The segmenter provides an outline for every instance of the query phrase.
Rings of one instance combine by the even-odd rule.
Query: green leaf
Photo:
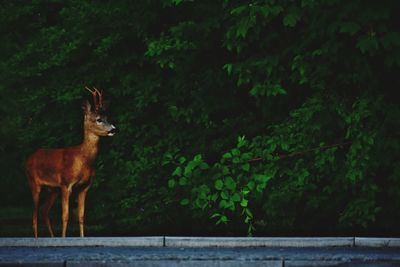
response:
[[[189,177],[192,175],[193,169],[193,164],[190,164],[194,162],[189,162],[189,164],[185,167],[184,172],[184,176]]]
[[[238,138],[238,142],[237,147],[240,148],[246,145],[246,143],[245,136],[239,136]]]
[[[267,152],[270,154],[274,152],[275,152],[277,145],[277,143],[275,142],[271,143],[270,143],[267,149]]]
[[[233,156],[239,156],[240,154],[240,150],[236,148],[234,148],[234,150],[233,148],[231,152]]]
[[[266,186],[266,184],[262,183],[264,184],[258,184],[256,187],[256,191],[261,193],[262,192],[263,192]]]
[[[173,3],[177,6],[183,2],[183,0],[172,0]]]
[[[254,190],[255,186],[255,182],[253,181],[249,181],[247,185],[247,186],[250,190]]]
[[[224,199],[222,199],[219,203],[219,207],[224,209],[228,208],[228,202]]]
[[[174,171],[172,174],[172,176],[176,176],[180,177],[182,174],[182,169],[179,165]]]
[[[241,163],[241,162],[240,158],[236,157],[234,157],[232,161],[232,163],[236,164]]]
[[[179,163],[182,164],[186,162],[186,158],[184,157],[180,157],[179,159]]]
[[[400,33],[398,32],[388,32],[388,33],[384,35],[381,39],[382,46],[386,49],[397,48],[395,47],[400,47]]]
[[[248,200],[247,200],[243,198],[240,203],[240,206],[245,207],[249,206],[248,205]]]
[[[214,185],[217,190],[222,190],[224,184],[222,180],[218,179],[219,180],[216,180]]]
[[[265,89],[266,91],[265,85],[262,85],[258,83],[254,85],[249,92],[251,96],[257,97],[259,95],[263,96],[264,94],[265,96]]]
[[[297,18],[296,16],[292,14],[289,14],[285,16],[283,20],[283,24],[286,26],[293,27],[295,26],[297,22]]]
[[[248,5],[243,5],[239,6],[231,10],[230,14],[233,15],[239,15],[243,13],[244,11],[248,9]]]
[[[170,179],[168,182],[168,187],[170,188],[174,188],[176,185],[176,180],[174,179]]]
[[[200,154],[197,155],[196,154],[193,161],[198,162],[202,161],[202,155]]]
[[[223,215],[222,215],[218,221],[215,223],[218,224],[222,223],[226,224],[228,221],[228,220],[227,216]]]
[[[189,180],[185,177],[181,177],[179,180],[179,185],[183,186],[186,185],[187,185],[188,181]]]
[[[220,217],[223,215],[219,213],[215,213],[211,215],[210,218],[211,219],[215,218]]]
[[[222,199],[226,200],[229,199],[229,196],[226,191],[221,191],[221,195],[220,193]]]
[[[229,75],[231,75],[233,66],[232,64],[225,64],[223,67],[223,69],[225,69]]]
[[[236,207],[235,209],[235,205],[234,202],[230,199],[228,199],[227,204],[227,208],[232,211],[235,211]]]
[[[226,152],[223,156],[224,159],[228,159],[232,158],[232,155],[229,151],[227,154]]]
[[[320,49],[317,49],[312,52],[312,57],[317,57],[322,55],[323,53],[324,52]]]
[[[222,173],[222,175],[226,175],[229,174],[229,168],[225,166],[223,166],[221,171]]]
[[[274,85],[270,87],[268,87],[267,96],[272,96],[283,95],[287,94],[286,90],[279,84],[275,84],[277,85]]]
[[[186,199],[182,199],[180,202],[180,204],[184,206],[189,204],[189,199],[185,198]]]
[[[171,153],[166,153],[164,156],[164,158],[162,162],[162,164],[163,166],[169,164],[171,161],[173,157]]]
[[[205,197],[206,196],[209,194],[210,190],[208,186],[203,184],[203,186],[202,184],[199,188],[198,186],[198,191],[200,195]]]
[[[249,210],[251,209],[245,208],[244,211],[247,216],[251,218],[253,218],[253,215],[251,211]]]
[[[231,198],[232,200],[232,201],[236,202],[240,202],[241,201],[241,197],[239,193],[234,193]]]
[[[244,164],[241,166],[241,169],[247,172],[250,170],[250,164],[248,163]]]
[[[347,33],[351,35],[351,36],[358,32],[361,28],[359,24],[352,22],[345,22],[347,23],[343,23],[340,28],[340,32],[345,33]]]
[[[204,170],[209,169],[209,165],[207,163],[203,162],[201,162],[199,166],[201,170]]]
[[[250,28],[252,27],[254,23],[251,19],[247,18],[244,18],[238,23],[236,31],[236,37],[240,37],[244,39],[246,36]]]
[[[253,155],[251,152],[245,152],[247,153],[242,153],[241,156],[241,160],[245,160],[244,161],[252,159]]]
[[[265,174],[257,174],[253,177],[255,177],[255,180],[261,183],[265,183],[269,181],[272,177],[272,175],[268,174],[269,175]]]
[[[372,136],[368,136],[367,138],[366,136],[366,140],[368,144],[373,145],[374,143],[374,138]]]
[[[299,9],[295,7],[291,7],[289,10],[289,12],[284,16],[283,20],[283,24],[288,27],[294,27],[300,19],[300,11]]]
[[[286,143],[281,143],[281,147],[284,151],[288,151],[289,149],[289,145]]]
[[[366,35],[364,35],[359,38],[356,45],[361,51],[362,53],[371,52],[377,50],[379,46],[377,39],[374,37]]]
[[[227,189],[232,190],[236,189],[236,183],[233,179],[233,178],[229,176],[224,179],[224,183]]]

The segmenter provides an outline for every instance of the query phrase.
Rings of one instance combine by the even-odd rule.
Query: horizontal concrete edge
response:
[[[229,248],[238,247],[351,247],[354,243],[354,237],[173,237],[165,236],[165,247],[225,247]]]
[[[66,267],[94,267],[101,266],[108,267],[106,266],[129,267],[137,266],[144,267],[162,267],[179,266],[183,267],[187,266],[194,267],[219,267],[223,266],[246,267],[280,267],[284,266],[283,260],[274,260],[252,261],[247,261],[230,259],[218,260],[209,259],[203,260],[192,259],[184,260],[179,260],[170,259],[166,260],[140,260],[132,262],[122,262],[92,261],[66,261]]]
[[[156,236],[150,237],[86,237],[82,238],[78,237],[58,238],[60,237],[52,238],[0,238],[0,247],[84,247],[96,246],[103,247],[164,247],[164,237],[160,236]]]
[[[92,246],[105,247],[175,247],[190,248],[213,247],[239,248],[248,247],[328,247],[377,247],[388,248],[386,247],[400,248],[400,238],[376,238],[354,237],[190,237],[168,236],[145,236],[143,237],[89,237],[81,238],[77,237],[59,238],[0,238],[0,247],[88,247]]]
[[[65,267],[67,262],[65,261],[56,261],[52,262],[40,261],[26,261],[28,262],[22,261],[4,261],[6,262],[0,261],[0,267],[33,267],[31,266],[40,267]]]
[[[383,248],[388,247],[399,248],[400,246],[400,238],[381,238],[361,237],[355,237],[355,241],[354,242],[356,247],[370,247]]]

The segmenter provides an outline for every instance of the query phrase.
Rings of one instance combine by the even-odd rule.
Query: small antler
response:
[[[93,87],[94,90],[92,90],[86,86],[85,85],[85,89],[87,89],[92,95],[95,108],[96,111],[99,111],[103,106],[102,96],[102,92],[100,92],[97,88]]]
[[[98,104],[99,102],[99,107],[102,108],[103,106],[103,101],[102,96],[103,90],[101,90],[101,93],[97,88],[93,87],[97,93],[98,95],[99,100]]]

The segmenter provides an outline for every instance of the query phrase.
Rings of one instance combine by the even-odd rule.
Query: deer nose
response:
[[[108,131],[108,135],[112,136],[113,135],[116,133],[116,127],[113,125],[111,125],[111,130]]]

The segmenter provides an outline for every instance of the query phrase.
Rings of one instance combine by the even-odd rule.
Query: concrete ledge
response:
[[[0,247],[73,247],[88,247],[92,246],[111,247],[162,247],[164,244],[164,237],[87,237],[83,238],[75,237],[71,237],[67,238],[37,238],[39,239],[31,238],[0,238]]]
[[[235,247],[351,247],[354,243],[354,237],[322,237],[318,238],[286,237],[229,237],[167,237],[165,239],[165,247],[226,247],[230,248]]]
[[[168,267],[172,266],[183,267],[225,267],[223,266],[232,267],[283,267],[283,260],[259,261],[248,261],[226,260],[222,261],[208,260],[192,260],[188,261],[174,260],[167,260],[163,261],[155,260],[144,260],[142,261],[121,262],[91,261],[93,262],[84,261],[83,262],[75,261],[77,262],[69,261],[66,262],[66,267],[98,267],[96,266],[105,267]]]
[[[34,262],[25,262],[21,261],[7,262],[1,262],[0,260],[0,267],[43,267],[65,267],[66,263],[65,261],[51,262],[44,262],[40,261]]]
[[[155,236],[153,237],[89,237],[81,238],[77,237],[59,238],[0,238],[0,247],[171,247],[194,248],[221,247],[230,248],[261,247],[291,247],[295,248],[314,247],[363,247],[386,248],[400,248],[400,238],[373,238],[351,237],[255,237],[251,238],[247,237],[189,237]]]
[[[342,266],[347,263],[343,261],[333,260],[286,260],[284,262],[284,267],[322,267],[320,266],[329,267],[337,267]]]
[[[66,265],[64,261],[54,262],[44,262],[40,261],[34,262],[17,262],[19,261],[13,262],[1,262],[0,260],[0,267],[23,267],[65,267],[65,265]]]
[[[378,247],[382,248],[391,247],[395,247],[399,248],[400,246],[400,238],[371,238],[355,237],[355,246],[360,247],[373,247],[378,248]]]

